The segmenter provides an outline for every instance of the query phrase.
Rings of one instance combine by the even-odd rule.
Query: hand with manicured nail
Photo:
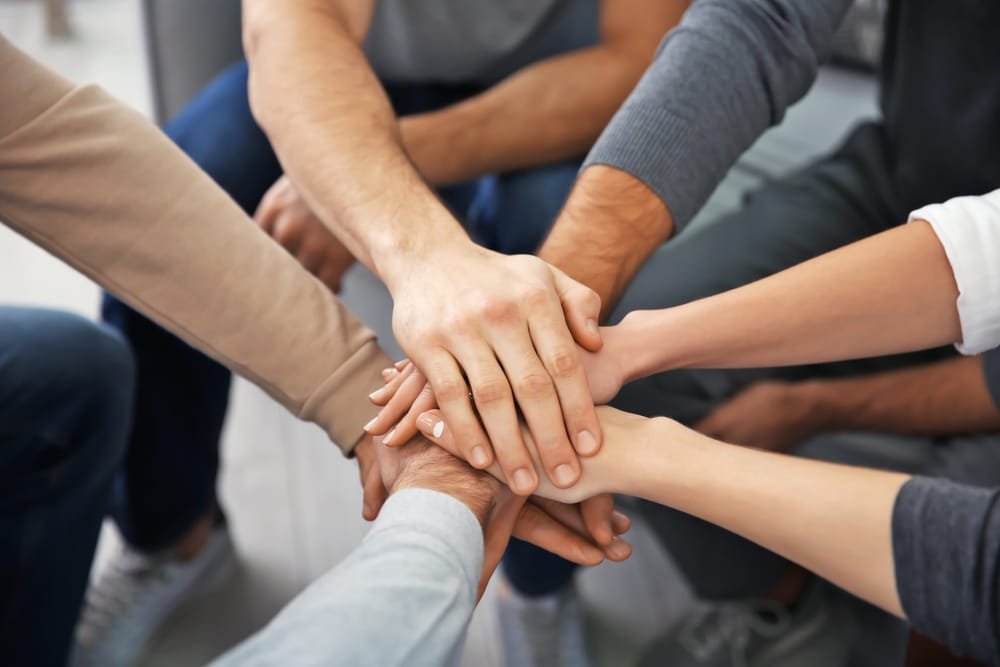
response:
[[[627,488],[620,476],[630,455],[629,444],[641,439],[651,420],[605,406],[597,407],[597,414],[601,421],[605,443],[598,455],[581,459],[583,469],[580,481],[572,487],[563,489],[542,480],[536,492],[538,496],[565,503],[586,503],[610,493],[624,492]],[[432,410],[420,416],[416,424],[425,437],[449,452],[459,455],[461,450],[440,411]],[[533,460],[537,462],[539,458],[530,434],[525,431],[524,437]],[[494,465],[489,468],[489,472],[506,482],[502,469]],[[609,511],[595,509],[596,516],[606,516]]]
[[[401,446],[387,447],[376,442],[373,446],[384,486],[392,494],[404,488],[425,488],[449,494],[467,505],[483,525],[486,550],[480,593],[499,562],[511,534],[582,565],[596,565],[606,558],[619,561],[631,555],[631,546],[618,536],[630,528],[627,517],[611,509],[609,515],[611,538],[601,547],[588,537],[588,519],[578,506],[537,498],[526,498],[515,494],[491,475],[474,469],[458,458],[419,436]]]
[[[528,454],[518,422],[519,410],[537,445],[542,470],[555,485],[564,488],[576,483],[580,468],[578,457],[592,455],[600,448],[601,433],[577,344],[596,352],[602,345],[597,323],[601,305],[598,295],[535,256],[504,256],[463,241],[448,247],[436,248],[432,260],[421,264],[419,274],[403,272],[385,277],[394,298],[393,327],[400,344],[433,389],[433,397],[466,448],[466,458],[484,467],[496,460],[515,491],[523,495],[531,494],[538,484],[538,473]],[[407,386],[415,401],[424,387],[414,378]],[[393,432],[390,444],[404,439]]]

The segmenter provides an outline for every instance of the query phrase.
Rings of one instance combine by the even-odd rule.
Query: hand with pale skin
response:
[[[402,360],[393,367],[382,371],[387,384],[371,395],[373,402],[384,407],[380,413],[367,427],[369,432],[376,435],[386,434],[382,442],[390,446],[406,442],[418,432],[417,421],[421,414],[438,407],[433,390],[411,361]],[[594,497],[588,497],[580,503],[580,513],[589,534],[599,544],[608,548],[613,542],[613,500],[610,495],[605,494]],[[476,457],[468,443],[457,437],[457,444],[452,453],[462,458],[478,469],[489,469],[510,485],[510,478],[496,462]],[[540,457],[539,450],[533,438],[522,434],[529,456]],[[551,482],[545,478],[540,484],[551,486]]]
[[[539,498],[526,498],[516,494],[490,474],[473,469],[457,457],[417,436],[405,445],[391,448],[380,444],[373,445],[383,485],[390,495],[404,488],[425,488],[448,494],[464,503],[476,516],[483,527],[485,544],[483,574],[479,589],[480,596],[501,559],[511,535],[528,541],[581,565],[597,565],[606,558],[617,561],[626,559],[631,553],[631,546],[616,535],[626,532],[630,524],[628,518],[616,511],[613,516],[615,538],[608,547],[600,548],[586,537],[586,529],[579,511],[571,504]]]
[[[313,212],[287,176],[283,175],[265,194],[254,215],[254,220],[261,228],[300,262],[304,268],[315,276],[335,293],[340,291],[342,277],[355,262],[354,256]]]

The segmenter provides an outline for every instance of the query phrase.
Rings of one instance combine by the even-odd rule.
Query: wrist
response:
[[[416,465],[411,464],[404,469],[392,485],[390,495],[409,488],[413,489],[418,488],[439,492],[449,496],[463,503],[475,516],[481,527],[485,527],[490,511],[494,504],[499,484],[489,476],[464,470],[457,470],[448,466]]]
[[[835,386],[828,381],[818,380],[810,380],[797,383],[791,385],[791,390],[797,394],[799,400],[804,401],[808,407],[808,412],[814,432],[818,433],[836,429],[838,424],[842,423],[840,402],[837,398],[840,394]]]
[[[429,265],[444,265],[455,257],[473,253],[478,249],[458,223],[443,206],[437,203],[440,210],[421,220],[422,225],[417,233],[407,233],[400,238],[388,239],[376,250],[371,253],[376,271],[394,298],[397,294]]]

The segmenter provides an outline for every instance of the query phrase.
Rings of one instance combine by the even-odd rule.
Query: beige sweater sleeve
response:
[[[98,282],[121,299],[241,375],[256,383],[300,418],[318,423],[347,454],[361,437],[363,424],[375,413],[366,395],[382,383],[379,371],[391,363],[373,336],[327,289],[246,218],[243,211],[148,121],[93,86],[75,87],[27,57],[0,36],[0,220]]]

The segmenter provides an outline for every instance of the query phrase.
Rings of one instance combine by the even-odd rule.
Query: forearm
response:
[[[245,0],[245,46],[250,66],[250,98],[254,114],[272,142],[284,168],[316,214],[332,227],[353,254],[390,283],[404,264],[400,258],[423,253],[434,247],[466,238],[461,229],[420,178],[403,149],[396,118],[386,96],[358,45],[371,14],[350,22],[326,0],[298,0],[290,4],[267,0]],[[411,227],[419,220],[419,234]]]
[[[627,51],[600,45],[542,61],[523,69],[481,94],[438,111],[402,118],[399,123],[404,145],[421,174],[432,184],[443,185],[473,178],[487,173],[508,171],[555,162],[584,155],[641,74],[645,60]]]
[[[1000,431],[1000,414],[989,393],[983,375],[981,357],[959,357],[938,362],[869,376],[830,380],[818,380],[805,383],[798,389],[805,392],[816,407],[824,431],[845,430],[877,431],[910,435],[929,435],[983,433]]]
[[[939,346],[960,340],[962,335],[956,304],[958,294],[951,266],[932,228],[920,221],[871,237],[741,288],[670,309],[632,313],[620,326],[617,355],[627,363],[626,380],[665,370],[682,367],[721,368],[790,365],[881,355]]]
[[[444,494],[422,489],[412,489],[395,494],[387,501],[373,528],[353,553],[289,604],[269,626],[216,663],[216,667],[278,664],[350,666],[368,664],[395,666],[414,664],[439,665],[454,664],[473,608],[483,560],[483,533],[475,515],[459,501]]]
[[[362,435],[362,426],[373,411],[365,394],[380,383],[379,370],[390,363],[373,336],[326,288],[301,270],[293,259],[253,226],[238,207],[149,122],[94,87],[76,88],[0,39],[0,98],[11,102],[0,109],[0,218],[15,230],[67,262],[158,323],[264,389],[300,417],[317,423],[346,450]]]
[[[601,299],[601,314],[604,319],[610,314],[628,283],[642,264],[656,248],[672,234],[674,226],[670,212],[656,194],[640,181],[621,171],[607,167],[596,166],[581,173],[567,203],[540,251],[539,256],[597,292]]]
[[[720,443],[665,420],[653,420],[644,437],[635,439],[606,474],[614,483],[611,488],[683,511],[723,527],[784,556],[857,595],[897,615],[902,615],[895,582],[891,526],[894,502],[908,476],[798,459]]]

